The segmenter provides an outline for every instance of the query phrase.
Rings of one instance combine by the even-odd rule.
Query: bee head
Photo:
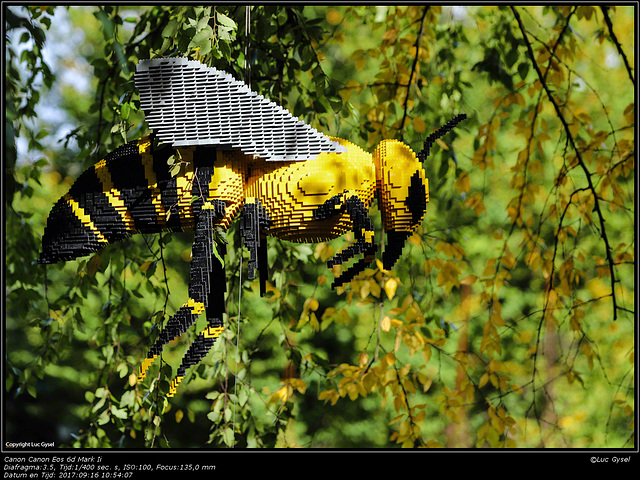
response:
[[[385,140],[379,144],[374,153],[374,160],[376,168],[376,188],[378,204],[384,229],[387,235],[387,241],[383,255],[383,264],[385,269],[391,269],[401,254],[405,241],[421,223],[424,217],[429,198],[428,181],[421,163],[415,153],[405,144],[396,140]]]
[[[383,267],[387,270],[391,269],[401,254],[405,241],[421,223],[424,217],[429,197],[428,180],[422,167],[422,163],[429,155],[431,145],[440,137],[444,135],[466,118],[466,114],[459,114],[426,138],[423,148],[417,155],[405,144],[396,140],[386,140],[380,143],[374,154],[374,159],[376,167],[376,191],[384,229],[387,235],[387,241],[383,255]]]

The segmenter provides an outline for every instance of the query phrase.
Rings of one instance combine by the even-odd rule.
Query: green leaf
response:
[[[136,394],[135,390],[127,390],[122,396],[120,402],[120,406],[123,407],[133,407],[135,403]]]
[[[177,19],[173,18],[167,24],[164,28],[161,34],[162,38],[170,38],[174,37],[178,29],[178,23]]]
[[[102,412],[97,421],[97,422],[99,425],[103,425],[109,422],[110,418],[110,416],[108,410],[106,410]]]
[[[116,407],[112,405],[111,408],[111,413],[116,417],[122,419],[126,419],[128,415],[126,409],[121,409]]]
[[[121,106],[121,117],[125,120],[127,120],[129,118],[131,106],[130,103],[126,103]]]
[[[207,55],[212,49],[212,42],[205,42],[204,44],[200,46],[199,54],[202,56]]]
[[[210,16],[205,16],[201,18],[200,18],[197,23],[196,26],[196,31],[198,32],[207,27],[208,27],[209,17]]]
[[[527,76],[530,66],[529,62],[525,61],[522,61],[517,68],[519,76],[520,74],[521,79],[525,80]]]
[[[229,28],[230,29],[236,29],[237,25],[232,19],[225,15],[219,12],[216,12],[216,18],[219,23],[224,26]]]
[[[129,70],[128,63],[122,46],[119,41],[115,41],[113,47],[119,62],[120,67],[125,75],[129,75]]]
[[[233,446],[234,442],[234,435],[233,431],[231,427],[227,427],[224,431],[223,438],[224,443],[228,446]]]
[[[220,415],[220,411],[211,411],[207,414],[207,418],[214,424],[218,422]]]
[[[212,28],[207,24],[206,27],[201,30],[194,35],[189,44],[189,48],[194,48],[198,47],[202,48],[206,43],[210,43],[213,37],[213,32]]]
[[[101,9],[93,15],[97,16],[96,17],[102,24],[104,34],[104,38],[108,40],[113,38],[114,26],[113,21],[103,9]]]
[[[230,35],[231,30],[222,26],[218,26],[218,35],[220,39],[225,41],[226,42],[230,41],[232,38],[231,33]]]

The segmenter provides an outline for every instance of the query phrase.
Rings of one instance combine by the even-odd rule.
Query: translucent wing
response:
[[[289,161],[314,159],[321,152],[345,152],[344,147],[296,118],[285,109],[252,91],[244,82],[235,79],[227,73],[186,58],[159,58],[139,61],[136,69],[135,82],[140,94],[141,107],[145,114],[147,122],[161,141],[174,146],[210,145],[225,149],[238,149],[248,155],[255,155],[271,161]]]

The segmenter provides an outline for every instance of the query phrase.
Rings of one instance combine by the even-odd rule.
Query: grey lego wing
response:
[[[225,149],[239,150],[248,155],[255,155],[271,161],[289,161],[313,159],[321,152],[345,152],[344,147],[293,116],[290,112],[253,91],[243,82],[237,80],[225,72],[185,58],[159,58],[140,61],[136,67],[135,82],[140,94],[141,107],[145,114],[147,122],[162,142],[175,146],[210,145]]]

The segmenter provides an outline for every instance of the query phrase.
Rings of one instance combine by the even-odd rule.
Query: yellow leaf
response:
[[[419,234],[415,232],[409,237],[408,241],[412,244],[418,246],[422,245],[421,244],[421,238]]]
[[[389,367],[395,363],[395,355],[392,353],[387,353],[383,359]]]
[[[421,352],[425,363],[429,363],[432,353],[432,352],[431,348],[429,344],[425,344]]]
[[[133,278],[133,275],[129,267],[126,267],[121,273],[121,279],[125,280],[129,280]]]
[[[477,280],[477,276],[476,276],[472,274],[464,278],[460,283],[464,285],[473,285]]]
[[[531,331],[522,331],[524,332],[519,332],[514,335],[514,338],[517,342],[522,343],[528,343],[532,340],[533,336],[533,332]]]
[[[321,241],[316,247],[314,254],[315,259],[320,258],[322,262],[326,262],[328,258],[332,256],[334,252],[333,247]]]
[[[436,141],[436,142],[443,150],[448,151],[449,149],[449,148],[441,139],[437,138]]]
[[[359,366],[363,367],[363,366],[367,364],[369,360],[369,356],[364,350],[359,356],[358,360]]]
[[[362,286],[359,293],[361,298],[364,299],[369,295],[370,291],[370,286],[369,282],[363,282]]]
[[[376,280],[372,278],[368,282],[370,286],[370,291],[373,296],[377,298],[381,297],[380,296],[381,290],[380,286]]]
[[[415,131],[419,133],[424,133],[426,130],[426,124],[423,119],[419,117],[415,117],[413,120],[413,123]]]
[[[634,121],[634,117],[635,117],[634,113],[635,109],[635,103],[631,102],[625,109],[623,113],[625,117],[625,120],[630,123]]]
[[[470,188],[470,179],[467,173],[468,172],[462,172],[462,173],[456,181],[455,183],[455,187],[456,187],[459,193],[469,192]]]
[[[143,272],[145,272],[149,267],[152,263],[152,261],[147,261],[140,265],[139,270]]]
[[[384,332],[388,332],[390,330],[391,320],[389,316],[385,316],[382,321],[381,324],[381,328]]]
[[[309,324],[312,329],[319,331],[320,329],[320,324],[315,313],[311,313],[309,317]]]
[[[176,423],[180,423],[184,415],[183,411],[180,409],[176,411],[175,415]]]
[[[391,44],[396,37],[398,32],[396,29],[392,28],[388,30],[383,34],[382,39],[390,42]]]
[[[398,285],[396,280],[393,278],[389,278],[385,283],[384,289],[386,294],[389,299],[392,299],[394,296]]]
[[[276,299],[280,298],[280,294],[279,290],[275,287],[269,282],[267,280],[265,290],[267,293],[270,292],[274,292],[274,295],[271,297],[275,299]]]
[[[305,302],[305,303],[303,307],[304,310],[309,311],[307,310],[315,311],[318,309],[319,305],[318,301],[316,299],[312,298],[308,298]]]
[[[342,20],[342,14],[337,10],[333,8],[331,8],[327,10],[326,15],[327,22],[331,24],[332,25],[338,25]]]

